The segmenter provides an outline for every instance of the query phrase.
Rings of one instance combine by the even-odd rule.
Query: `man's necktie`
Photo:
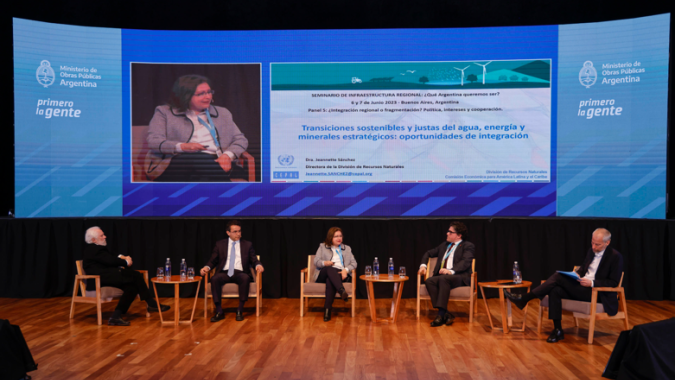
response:
[[[232,246],[230,252],[230,256],[228,274],[229,277],[232,277],[234,273],[234,269],[236,256],[236,251],[235,247],[236,245],[236,241],[232,241]]]
[[[451,243],[446,252],[444,259],[443,258],[441,269],[444,268],[446,268],[448,257],[449,259],[450,253],[450,252],[454,244],[455,243]]]

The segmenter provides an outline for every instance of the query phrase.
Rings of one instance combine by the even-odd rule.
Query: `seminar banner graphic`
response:
[[[273,182],[550,182],[551,130],[551,60],[494,61],[300,64],[272,64],[271,129]],[[480,66],[482,74],[465,74],[467,68]]]

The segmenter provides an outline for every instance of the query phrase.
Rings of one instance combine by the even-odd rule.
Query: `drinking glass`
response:
[[[401,266],[399,271],[399,275],[402,277],[405,277],[406,275],[406,270],[404,266]]]
[[[164,276],[164,268],[162,267],[158,267],[157,270],[157,277],[159,278],[163,278]]]
[[[372,267],[370,266],[366,266],[365,269],[365,273],[367,277],[373,276],[372,275]]]
[[[189,267],[187,271],[188,280],[194,280],[195,272],[193,267]]]

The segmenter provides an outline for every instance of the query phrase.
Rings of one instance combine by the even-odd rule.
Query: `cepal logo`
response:
[[[55,79],[55,73],[51,66],[50,62],[47,60],[42,60],[36,72],[36,77],[38,82],[46,88],[51,85],[52,85]]]
[[[580,71],[579,76],[579,80],[581,84],[587,88],[591,86],[596,83],[597,77],[597,72],[593,65],[592,61],[585,61],[582,68]]]
[[[283,166],[290,166],[294,161],[294,157],[291,155],[281,154],[283,155],[278,156],[278,162]]]

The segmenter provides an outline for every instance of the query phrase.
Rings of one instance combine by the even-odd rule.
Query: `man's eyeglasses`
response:
[[[450,230],[448,230],[447,233],[452,234],[457,234],[457,232]]]

